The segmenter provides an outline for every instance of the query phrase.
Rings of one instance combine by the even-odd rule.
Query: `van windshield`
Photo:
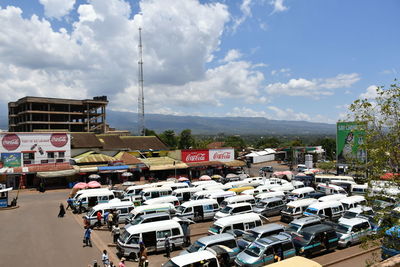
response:
[[[244,234],[243,235],[243,239],[249,242],[252,242],[257,239],[258,235],[259,234],[253,231],[250,231]]]
[[[196,252],[200,250],[206,246],[202,243],[198,241],[197,241],[195,242],[191,245],[190,244],[189,248],[186,250],[191,253]]]
[[[176,206],[177,213],[183,213],[183,212],[185,209],[186,208],[182,206],[178,206],[177,208]]]
[[[229,214],[229,213],[232,209],[232,207],[227,206],[220,210],[221,213]]]
[[[298,232],[298,231],[301,227],[302,226],[294,223],[289,223],[288,228],[287,226],[286,231],[291,232]]]
[[[249,255],[255,257],[259,257],[263,253],[264,247],[256,243],[252,243],[249,247],[246,248],[244,252]]]
[[[212,225],[214,226],[210,227],[210,231],[214,233],[221,233],[222,227],[217,225]]]
[[[358,215],[358,214],[354,212],[346,211],[343,216],[343,218],[349,219],[354,218]]]
[[[294,212],[296,208],[295,207],[287,206],[283,209],[283,213],[284,212],[291,214],[294,213]]]
[[[127,232],[125,228],[121,228],[121,231],[119,239],[123,242],[121,243],[126,243],[128,240],[130,235],[128,231]]]
[[[165,267],[178,267],[180,266],[176,264],[171,260],[169,260],[169,261],[163,264],[162,266]]]
[[[304,241],[308,242],[312,239],[313,235],[312,233],[306,232],[300,232],[300,236]]]
[[[130,222],[131,225],[135,225],[139,224],[143,221],[143,217],[141,216],[139,216],[137,217]]]
[[[95,216],[95,212],[97,212],[92,208],[87,212],[89,213],[87,213],[89,217]]]
[[[341,233],[348,233],[350,231],[351,227],[351,226],[343,224],[338,224],[336,228],[337,231]]]

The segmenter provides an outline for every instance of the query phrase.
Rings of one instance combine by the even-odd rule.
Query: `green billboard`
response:
[[[336,152],[337,158],[337,162],[344,164],[352,162],[357,159],[358,161],[365,162],[366,160],[366,155],[365,150],[360,148],[364,141],[365,132],[362,129],[361,125],[355,122],[338,122],[337,125],[336,146],[337,150]]]

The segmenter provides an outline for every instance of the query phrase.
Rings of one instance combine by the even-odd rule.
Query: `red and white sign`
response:
[[[209,152],[209,160],[212,161],[228,162],[234,160],[234,149],[230,148],[226,148],[228,149],[210,149]]]
[[[20,146],[21,142],[20,138],[15,134],[7,134],[2,137],[2,146],[8,151],[13,151],[17,149]]]
[[[208,150],[183,150],[181,151],[182,161],[185,162],[200,162],[209,161],[209,155]]]
[[[62,147],[66,145],[68,141],[68,137],[67,134],[63,133],[55,133],[51,135],[50,140],[51,144],[56,147]]]

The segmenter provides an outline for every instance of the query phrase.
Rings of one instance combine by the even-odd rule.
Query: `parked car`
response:
[[[310,216],[312,217],[304,217],[291,221],[285,229],[285,232],[292,233],[298,233],[302,231],[305,227],[316,225],[321,223],[322,222],[320,218],[315,216]]]
[[[261,238],[264,238],[269,236],[278,234],[284,231],[285,229],[283,225],[275,223],[271,223],[262,226],[256,227],[247,231],[248,232],[244,232],[242,236],[237,242],[240,249],[243,250],[249,245],[255,241]]]
[[[342,218],[336,228],[336,231],[339,238],[338,245],[340,247],[348,247],[352,245],[361,241],[361,238],[370,234],[372,230],[371,226],[368,220],[359,218],[355,218],[347,219]]]
[[[254,212],[258,213],[266,217],[271,216],[279,215],[281,211],[285,207],[285,203],[282,199],[282,198],[277,197],[273,197],[273,198],[262,199],[262,200],[258,202],[254,208],[253,207]]]

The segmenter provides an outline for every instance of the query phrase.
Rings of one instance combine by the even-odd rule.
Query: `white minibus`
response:
[[[218,202],[214,199],[202,199],[198,200],[194,200],[186,202],[184,202],[181,206],[177,207],[176,215],[179,217],[184,218],[190,219],[194,221],[201,221],[209,219],[212,219],[215,215],[217,211],[218,213],[219,207]]]
[[[189,201],[193,195],[195,193],[201,191],[201,188],[197,187],[190,187],[188,188],[183,188],[177,189],[172,192],[172,196],[176,196],[181,202]]]
[[[304,212],[308,206],[315,202],[317,202],[317,200],[312,198],[304,198],[306,199],[295,200],[297,201],[292,201],[286,204],[286,206],[281,212],[281,221],[284,222],[288,223],[295,219],[302,217]]]
[[[175,207],[180,205],[180,202],[176,196],[162,196],[164,197],[159,197],[150,199],[145,201],[143,204],[146,205],[158,204],[165,203],[170,203],[175,206]]]
[[[97,221],[97,213],[100,212],[102,216],[102,222],[104,225],[104,216],[105,212],[111,212],[115,209],[119,215],[118,218],[118,222],[121,223],[125,223],[126,218],[129,216],[130,212],[134,209],[134,205],[132,202],[124,201],[122,202],[115,202],[111,203],[111,202],[107,203],[99,204],[91,208],[88,212],[84,217],[88,222],[90,225],[94,225]]]
[[[228,231],[229,230],[239,229],[240,230],[246,231],[253,228],[257,226],[261,226],[263,223],[260,215],[255,213],[248,213],[245,215],[242,214],[230,216],[216,220],[213,225],[209,228],[208,233],[212,235],[224,233]]]
[[[255,204],[255,198],[251,195],[236,195],[238,196],[234,196],[226,198],[225,200],[220,203],[220,207],[222,208],[226,206],[227,205],[231,204],[244,203],[249,203],[253,205]]]
[[[126,224],[127,224],[131,221],[142,215],[148,214],[165,212],[170,213],[175,213],[175,207],[170,203],[163,203],[159,204],[156,204],[139,206],[134,208],[130,213],[126,219]]]
[[[145,201],[150,199],[159,197],[172,195],[172,189],[168,187],[164,187],[164,186],[162,187],[155,187],[147,188],[143,189],[141,193],[139,194],[142,196],[142,200]]]

